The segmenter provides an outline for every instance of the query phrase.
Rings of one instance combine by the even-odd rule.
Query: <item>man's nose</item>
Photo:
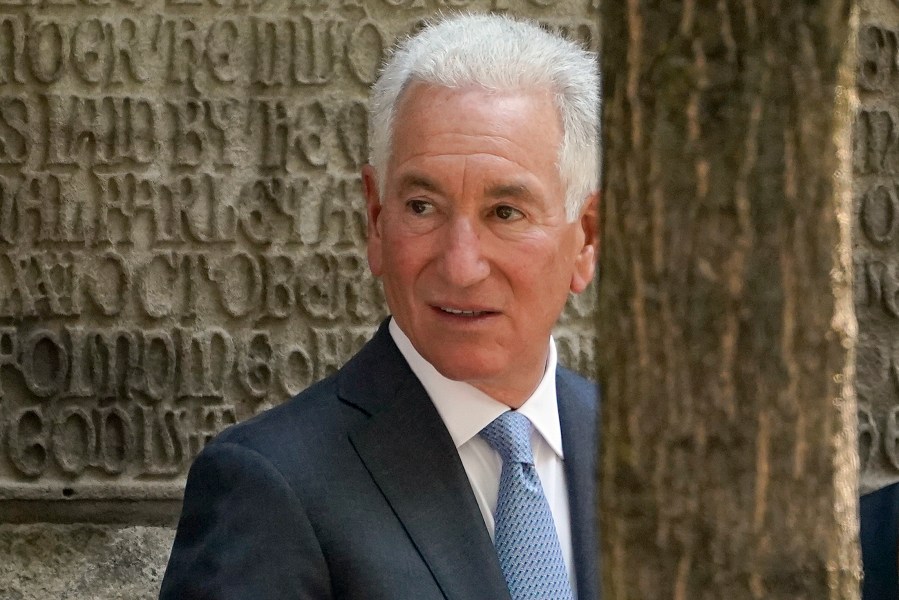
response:
[[[447,282],[457,287],[468,287],[477,283],[486,278],[490,271],[490,266],[485,254],[479,226],[472,219],[465,217],[452,219],[448,224],[443,241],[440,263],[442,273]]]

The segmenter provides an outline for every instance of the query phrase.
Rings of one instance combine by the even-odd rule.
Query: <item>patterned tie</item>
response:
[[[494,541],[500,564],[513,600],[572,600],[573,596],[550,508],[536,472],[530,443],[531,423],[525,416],[513,411],[506,411],[479,433],[500,455],[503,460],[495,518],[495,532]]]

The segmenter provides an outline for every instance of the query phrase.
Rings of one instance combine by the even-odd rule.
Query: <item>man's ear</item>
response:
[[[382,208],[376,170],[371,165],[365,164],[362,169],[361,174],[366,203],[367,225],[367,256],[371,272],[376,276],[380,276],[382,272],[380,222],[380,217]]]
[[[580,233],[583,238],[583,243],[579,245],[575,260],[570,289],[574,293],[582,293],[591,282],[595,274],[596,262],[599,250],[599,192],[597,191],[588,198],[577,223],[581,229]]]

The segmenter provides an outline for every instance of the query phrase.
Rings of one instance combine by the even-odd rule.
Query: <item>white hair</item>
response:
[[[565,206],[569,221],[576,220],[587,199],[599,187],[599,128],[600,86],[597,56],[574,43],[544,30],[536,24],[498,15],[478,15],[466,14],[427,24],[420,32],[404,40],[394,49],[372,89],[370,104],[370,162],[377,174],[381,196],[385,193],[384,176],[390,156],[395,117],[401,95],[412,82],[419,82],[450,88],[477,86],[492,90],[549,90],[560,115],[563,132],[557,163],[561,180],[566,189]]]

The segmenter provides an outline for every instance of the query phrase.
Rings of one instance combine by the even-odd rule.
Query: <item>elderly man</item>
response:
[[[558,365],[551,333],[570,292],[581,293],[593,278],[597,239],[598,70],[594,56],[538,27],[497,16],[459,16],[429,26],[397,48],[374,87],[371,100],[372,156],[362,175],[367,204],[369,265],[382,282],[392,316],[338,374],[318,383],[285,404],[224,432],[201,452],[188,477],[183,511],[160,596],[165,599],[449,599],[466,600],[595,598],[597,593],[595,519],[596,389],[585,380]]]

